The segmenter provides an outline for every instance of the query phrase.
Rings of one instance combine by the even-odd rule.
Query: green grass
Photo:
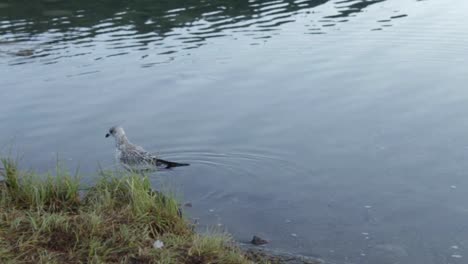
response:
[[[0,183],[0,263],[234,263],[253,263],[235,244],[227,234],[217,233],[203,236],[194,232],[191,224],[181,216],[178,203],[174,198],[152,190],[149,179],[144,176],[119,172],[99,173],[98,183],[84,193],[80,191],[80,177],[70,175],[59,167],[55,175],[38,175],[32,172],[20,171],[16,163],[10,159],[2,159],[4,182]],[[163,241],[164,247],[157,249],[152,244],[157,240]]]

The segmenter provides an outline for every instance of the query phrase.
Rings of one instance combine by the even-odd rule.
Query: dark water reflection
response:
[[[305,25],[311,34],[322,34],[328,32],[330,27],[335,27],[369,7],[385,0],[363,1],[334,1],[332,10],[314,11],[314,9],[329,2],[325,0],[293,1],[280,0],[270,1],[225,1],[216,0],[198,1],[98,1],[84,0],[79,2],[71,1],[46,1],[36,0],[32,1],[6,1],[0,8],[0,33],[2,37],[0,44],[25,43],[25,47],[19,50],[3,47],[1,53],[29,58],[29,60],[12,60],[10,64],[22,64],[37,59],[46,64],[55,63],[63,58],[85,55],[94,56],[97,61],[104,58],[138,52],[143,60],[152,54],[161,55],[168,55],[200,47],[213,38],[249,36],[254,40],[267,41],[281,25],[295,21],[294,16],[303,14],[308,16],[308,21]],[[400,14],[389,18],[381,17],[387,25],[391,25],[391,20],[406,15]],[[95,50],[105,48],[106,53],[96,56]],[[252,44],[258,44],[258,41],[253,41]],[[144,63],[146,67],[152,63]]]
[[[79,166],[84,175],[95,171],[99,164],[106,168],[113,167],[113,144],[103,136],[111,125],[122,124],[132,141],[175,161],[191,162],[192,166],[153,175],[155,186],[168,185],[194,206],[188,210],[190,215],[200,219],[201,226],[218,226],[229,231],[239,240],[249,240],[254,233],[269,239],[271,247],[309,255],[318,255],[334,263],[385,264],[462,264],[468,256],[468,114],[468,33],[467,4],[458,0],[434,1],[399,0],[311,1],[110,1],[40,1],[0,0],[0,149],[8,150],[10,145],[24,156],[24,166],[46,171],[55,166],[57,154],[72,168]],[[84,177],[86,183],[92,182],[92,177]]]

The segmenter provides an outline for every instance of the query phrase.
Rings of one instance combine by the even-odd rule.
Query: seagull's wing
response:
[[[134,165],[142,165],[146,163],[147,164],[152,162],[152,155],[141,147],[136,145],[130,144],[128,144],[122,152],[120,160],[121,160],[121,162],[127,165],[133,166]]]
[[[142,147],[137,145],[129,144],[126,149],[125,153],[123,153],[121,161],[126,165],[135,166],[147,165],[161,167],[169,168],[181,166],[187,166],[190,164],[173,162],[165,160],[160,159],[155,155],[147,151]]]

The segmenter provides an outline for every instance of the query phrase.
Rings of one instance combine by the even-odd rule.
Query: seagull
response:
[[[115,140],[116,148],[116,158],[126,169],[131,170],[135,170],[139,171],[144,170],[153,170],[158,167],[167,168],[167,169],[175,167],[184,166],[189,166],[189,163],[179,163],[165,160],[157,158],[155,155],[148,152],[140,146],[131,143],[128,139],[123,128],[119,126],[113,126],[105,136],[107,138],[113,136]]]

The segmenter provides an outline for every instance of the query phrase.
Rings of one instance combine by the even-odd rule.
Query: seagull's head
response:
[[[105,136],[106,138],[110,136],[114,136],[112,137],[119,139],[125,137],[125,132],[122,127],[118,126],[114,126],[110,128],[108,133]]]

